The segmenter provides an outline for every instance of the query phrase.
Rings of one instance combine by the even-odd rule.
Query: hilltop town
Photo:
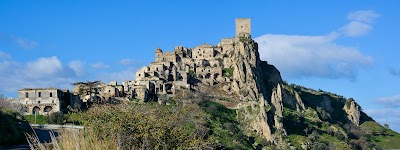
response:
[[[135,75],[135,80],[125,81],[118,85],[116,81],[106,84],[99,81],[91,82],[82,82],[74,83],[74,91],[62,90],[55,88],[25,88],[18,91],[18,98],[20,103],[24,105],[24,111],[28,114],[35,114],[33,113],[44,114],[59,111],[67,111],[67,106],[73,106],[86,105],[87,103],[104,102],[115,100],[136,100],[144,102],[151,101],[158,101],[159,96],[173,97],[176,92],[182,89],[187,90],[195,90],[204,85],[213,86],[219,84],[225,84],[224,91],[229,94],[233,94],[232,89],[239,92],[239,85],[233,80],[234,61],[231,57],[236,49],[244,49],[244,41],[252,42],[251,37],[251,27],[249,18],[238,18],[236,21],[236,35],[232,38],[223,38],[217,45],[203,44],[192,48],[188,48],[180,46],[175,47],[174,50],[165,52],[158,47],[155,51],[155,57],[154,61],[138,70]]]
[[[154,61],[147,66],[141,68],[131,77],[136,79],[125,81],[119,84],[115,81],[108,83],[104,83],[100,81],[76,82],[72,91],[55,88],[25,88],[18,91],[18,101],[22,106],[24,115],[34,114],[47,115],[60,111],[65,113],[75,110],[88,109],[90,115],[98,117],[89,118],[89,125],[108,123],[110,118],[101,112],[117,112],[121,115],[128,117],[154,117],[165,116],[170,109],[164,109],[158,105],[145,105],[151,102],[169,105],[174,102],[173,107],[186,113],[185,107],[174,107],[181,103],[190,105],[194,108],[201,108],[205,110],[196,109],[196,113],[206,113],[203,117],[205,123],[197,126],[202,129],[203,125],[208,131],[201,140],[205,140],[209,136],[213,136],[207,140],[215,140],[208,143],[230,148],[246,147],[250,149],[259,149],[263,147],[275,147],[279,149],[313,149],[334,147],[338,149],[365,148],[369,146],[374,148],[385,147],[385,143],[377,141],[369,141],[366,137],[377,140],[382,135],[387,139],[400,139],[400,135],[381,126],[363,112],[360,106],[353,99],[320,90],[318,91],[298,85],[288,83],[282,80],[280,73],[274,66],[259,58],[258,45],[251,37],[251,23],[249,18],[236,18],[236,35],[231,38],[224,38],[216,45],[204,44],[191,48],[178,46],[169,52],[157,47],[154,52]],[[142,113],[136,110],[138,105],[126,105],[122,108],[113,107],[120,103],[138,104],[151,110],[161,110],[159,116],[152,116],[146,113],[142,116],[130,115],[131,112]],[[135,129],[124,126],[117,126],[124,130],[117,137],[124,136],[129,137],[137,135],[128,135],[124,133]],[[182,124],[186,132],[186,125],[191,126],[195,121],[191,121]],[[122,120],[139,126],[143,124],[129,120]],[[109,135],[115,135],[113,131],[101,130]],[[152,147],[152,144],[144,146],[139,143],[139,147]],[[117,104],[115,105],[99,105],[93,106],[92,104]],[[150,126],[155,123],[149,123],[145,127]],[[179,130],[176,134],[183,134]],[[162,138],[169,135],[165,133]],[[146,131],[145,136],[151,131]],[[195,99],[201,99],[195,103]],[[126,125],[118,122],[118,125]],[[155,128],[162,130],[166,128]],[[126,142],[136,141],[134,139]]]

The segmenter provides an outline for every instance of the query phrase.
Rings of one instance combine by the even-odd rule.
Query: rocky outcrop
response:
[[[304,104],[298,92],[297,93],[294,89],[287,85],[283,85],[282,92],[283,97],[284,101],[283,101],[286,106],[292,109],[294,109],[298,111],[296,112],[301,112],[301,111],[306,109]]]
[[[276,88],[273,90],[271,98],[271,102],[273,106],[272,108],[272,112],[274,115],[274,120],[275,128],[278,129],[282,129],[283,127],[282,119],[283,117],[283,104],[282,89],[280,84],[278,84]]]
[[[320,106],[324,109],[330,113],[334,112],[333,111],[333,109],[331,105],[331,101],[328,96],[324,95],[321,101],[320,102]]]
[[[351,98],[347,100],[344,106],[343,110],[346,112],[348,120],[350,121],[357,126],[359,126],[360,120],[360,106],[354,101],[355,100]]]

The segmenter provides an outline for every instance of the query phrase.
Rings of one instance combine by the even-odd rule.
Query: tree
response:
[[[62,124],[64,120],[64,114],[60,111],[52,113],[51,113],[49,117],[49,123],[52,124]]]
[[[389,128],[389,125],[388,124],[384,124],[385,129],[386,128]]]

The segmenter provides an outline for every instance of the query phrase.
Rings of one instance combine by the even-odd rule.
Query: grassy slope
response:
[[[288,134],[288,136],[293,145],[300,148],[302,141],[310,141],[309,137],[310,133],[306,133],[306,130],[316,130],[319,134],[319,138],[317,142],[322,142],[327,144],[334,145],[335,149],[349,149],[359,146],[351,142],[353,142],[365,138],[368,146],[375,146],[386,149],[400,148],[400,134],[389,129],[387,129],[377,123],[363,112],[361,112],[360,124],[360,128],[356,127],[356,128],[361,129],[361,135],[357,135],[360,137],[355,137],[353,132],[357,132],[357,130],[345,129],[344,128],[348,123],[346,119],[346,115],[342,108],[345,106],[340,101],[344,98],[335,94],[321,91],[317,91],[310,89],[298,88],[292,89],[298,91],[306,107],[308,107],[307,111],[315,111],[318,115],[314,117],[313,113],[298,112],[288,107],[284,107],[284,115],[283,122]],[[326,111],[317,107],[324,96],[328,96],[331,101],[331,105],[333,109],[333,113],[329,113],[325,119],[321,113],[326,113]],[[316,120],[310,118],[320,118]],[[343,133],[344,137],[339,133]]]
[[[393,149],[400,148],[400,134],[390,129],[383,127],[377,123],[372,121],[367,121],[369,122],[364,122],[361,126],[362,130],[366,132],[368,140],[372,141],[375,144],[385,149]]]

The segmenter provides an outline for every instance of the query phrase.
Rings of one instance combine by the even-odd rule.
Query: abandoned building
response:
[[[140,99],[146,101],[149,94],[153,94],[157,95],[164,94],[170,96],[174,94],[176,90],[183,89],[191,89],[195,83],[193,79],[197,80],[201,83],[207,85],[214,85],[223,82],[227,82],[231,81],[230,77],[223,74],[224,66],[228,66],[232,63],[228,56],[233,45],[242,38],[250,38],[250,18],[236,18],[236,36],[233,38],[225,38],[216,46],[205,44],[192,48],[188,48],[181,46],[176,46],[172,52],[164,52],[159,47],[155,51],[155,61],[151,62],[149,66],[144,66],[135,73],[136,79],[135,81],[127,81],[122,84],[126,87],[125,92],[129,94],[132,98]]]
[[[73,101],[74,95],[78,95],[81,102],[84,104],[96,102],[102,102],[114,100],[129,100],[136,99],[142,101],[147,101],[151,98],[156,98],[161,95],[166,95],[168,98],[174,96],[177,90],[184,89],[190,90],[194,88],[199,84],[210,85],[214,85],[225,82],[233,82],[232,74],[233,66],[235,60],[230,59],[235,49],[235,45],[244,45],[240,41],[250,38],[250,18],[236,18],[236,35],[232,38],[224,38],[215,46],[208,44],[202,44],[193,48],[188,48],[181,46],[177,46],[171,51],[164,52],[159,47],[155,51],[155,57],[154,61],[138,70],[135,75],[136,79],[123,82],[119,86],[116,81],[106,84],[99,81],[91,82],[82,82],[74,83],[75,86],[73,94],[53,88],[47,89],[24,89],[19,91],[19,98],[26,106],[30,113],[37,113],[41,114],[53,111],[61,111]],[[67,99],[64,95],[70,95]]]
[[[72,84],[75,85],[74,90],[73,90],[76,95],[79,95],[80,99],[81,100],[83,104],[92,103],[101,103],[110,101],[114,99],[124,99],[126,96],[124,90],[124,86],[122,85],[118,85],[116,81],[113,81],[107,84],[103,83],[99,81],[95,81],[93,82],[80,82]]]
[[[38,114],[43,115],[48,114],[59,111],[63,111],[64,112],[68,111],[68,106],[75,107],[80,107],[80,101],[77,95],[75,95],[67,90],[66,91],[55,88],[26,88],[18,91],[18,100],[22,105],[24,114]]]

